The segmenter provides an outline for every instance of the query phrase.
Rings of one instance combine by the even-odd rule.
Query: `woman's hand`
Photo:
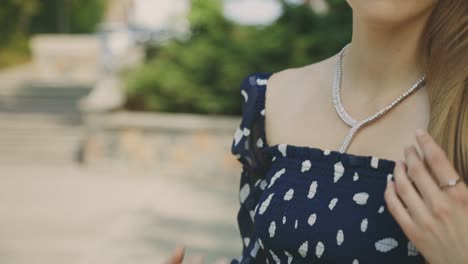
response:
[[[185,248],[182,246],[177,246],[175,250],[173,252],[169,260],[168,262],[167,260],[167,264],[182,264],[184,258],[185,252]]]
[[[394,170],[394,182],[388,181],[385,193],[385,199],[389,211],[399,224],[406,235],[430,264],[468,264],[468,190],[467,186],[450,162],[442,149],[427,132],[420,130],[416,134],[417,141],[423,152],[423,159],[419,155],[414,145],[405,148],[405,157],[406,163],[398,160]],[[440,185],[446,185],[451,179],[460,179],[455,186],[440,187]]]
[[[185,256],[185,247],[180,245],[178,246],[177,246],[170,258],[168,262],[168,264],[182,264]],[[188,261],[185,262],[188,264],[203,264],[204,262],[203,257],[199,256],[198,256],[190,258]]]

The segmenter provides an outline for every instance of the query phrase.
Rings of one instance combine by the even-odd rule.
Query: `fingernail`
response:
[[[418,137],[422,137],[426,135],[426,133],[423,129],[419,128],[417,129],[416,130],[416,134]]]
[[[400,160],[396,160],[396,166],[398,166],[398,167],[402,165],[402,161]]]
[[[405,162],[402,160],[397,160],[398,163],[401,168],[403,168],[405,166]]]

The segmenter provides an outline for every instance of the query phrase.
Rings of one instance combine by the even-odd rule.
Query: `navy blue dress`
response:
[[[243,113],[241,122],[235,133],[231,148],[232,153],[242,165],[239,196],[240,206],[238,213],[238,225],[243,244],[242,256],[238,259],[233,259],[230,264],[275,263],[297,264],[301,263],[372,264],[413,264],[424,263],[424,258],[404,234],[396,221],[387,210],[384,195],[387,180],[393,180],[394,161],[372,156],[365,156],[311,147],[286,144],[267,145],[264,128],[265,112],[265,94],[268,79],[273,73],[253,73],[243,80],[241,87]]]

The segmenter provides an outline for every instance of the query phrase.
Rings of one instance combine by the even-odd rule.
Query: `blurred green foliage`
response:
[[[106,0],[41,0],[39,10],[32,19],[31,27],[31,31],[35,33],[90,33],[94,32],[101,19],[105,8]]]
[[[107,0],[1,0],[0,9],[0,67],[3,67],[22,62],[28,59],[29,51],[28,41],[31,34],[38,33],[87,33],[94,32],[101,19],[105,6]]]
[[[2,0],[0,8],[0,67],[4,67],[13,64],[19,63],[27,60],[28,52],[28,44],[29,26],[31,22],[31,18],[37,11],[39,7],[39,0]]]
[[[292,5],[282,1],[283,14],[275,23],[265,26],[243,26],[235,24],[224,17],[222,13],[222,3],[218,0],[192,0],[192,7],[189,18],[192,35],[189,40],[184,41],[175,39],[163,46],[150,48],[151,55],[146,63],[126,75],[126,88],[129,100],[127,105],[128,109],[167,112],[184,112],[214,114],[239,114],[241,110],[239,87],[241,81],[246,75],[256,72],[273,72],[290,67],[303,66],[329,57],[351,40],[351,11],[345,0],[329,0],[330,10],[326,15],[318,15],[306,5]]]

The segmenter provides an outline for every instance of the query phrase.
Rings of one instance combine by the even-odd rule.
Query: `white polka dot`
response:
[[[387,181],[388,181],[392,180],[393,176],[393,174],[388,174],[387,177]]]
[[[335,207],[338,200],[338,198],[333,198],[330,202],[328,206],[330,210],[333,210],[334,206]]]
[[[250,135],[250,130],[248,128],[244,128],[243,131],[243,135],[246,136]]]
[[[262,240],[259,238],[257,239],[259,244],[262,249],[264,249],[264,246]]]
[[[278,146],[278,150],[281,152],[284,157],[286,157],[287,153],[286,151],[287,147],[287,144],[279,144]]]
[[[384,210],[384,206],[383,205],[379,207],[378,213],[380,213],[381,214]]]
[[[353,181],[357,181],[359,178],[359,176],[357,172],[355,172],[353,176]]]
[[[311,168],[311,164],[310,160],[304,160],[302,163],[301,172],[303,172],[307,171]]]
[[[300,255],[304,258],[307,256],[308,248],[308,241],[305,241],[300,247],[298,251]]]
[[[258,252],[259,248],[259,244],[256,240],[254,246],[252,249],[250,253],[250,255],[254,258],[255,258]]]
[[[326,149],[323,151],[324,155],[329,155],[330,154],[330,150]]]
[[[360,228],[362,232],[365,232],[366,231],[368,226],[368,222],[367,218],[364,218],[361,222],[361,224]]]
[[[316,251],[315,251],[317,258],[320,258],[322,255],[325,249],[325,248],[324,244],[320,241],[319,240],[316,246]]]
[[[257,78],[256,81],[258,85],[266,85],[268,80],[267,79],[263,79]]]
[[[287,201],[288,201],[292,199],[294,194],[294,189],[289,189],[284,196],[284,200]]]
[[[408,241],[407,247],[408,251],[408,256],[417,256],[419,253],[417,249],[411,241]]]
[[[241,204],[244,203],[245,199],[247,198],[250,193],[250,186],[247,184],[245,184],[241,189],[239,193],[239,199]]]
[[[282,170],[277,171],[271,179],[270,184],[269,183],[268,188],[270,188],[278,178],[279,178],[285,173],[286,169],[284,168],[280,169]]]
[[[235,146],[239,143],[243,136],[243,131],[238,127],[236,130],[234,137],[234,144]]]
[[[339,229],[341,230],[338,230],[336,238],[337,242],[337,245],[341,245],[343,243],[344,239],[344,235],[343,230]]]
[[[246,91],[242,89],[241,92],[242,96],[243,94],[244,100],[246,103],[248,100],[248,95]]]
[[[264,110],[260,110],[262,111],[260,112],[262,116],[265,116],[265,109],[262,109]]]
[[[359,261],[356,259],[354,259],[352,264],[359,264]]]
[[[367,203],[367,200],[369,196],[369,194],[365,192],[359,192],[361,193],[357,193],[353,196],[353,200],[358,204],[363,205]]]
[[[293,259],[292,253],[291,255],[288,251],[284,251],[285,254],[288,258],[288,264],[291,264]]]
[[[260,189],[263,190],[266,188],[267,184],[266,180],[262,180],[260,184]]]
[[[270,224],[269,228],[269,232],[270,238],[273,238],[275,234],[276,228],[276,224],[273,220]]]
[[[286,216],[283,216],[282,223],[285,224],[286,222]]]
[[[255,183],[254,185],[256,188],[261,181],[259,178]]]
[[[378,158],[373,156],[371,159],[371,166],[374,168],[378,168],[379,159]]]
[[[246,237],[245,237],[243,241],[244,241],[245,248],[246,246],[247,248],[250,242],[250,238]]]
[[[310,215],[308,219],[308,223],[311,227],[312,226],[315,224],[317,217],[318,216],[314,213]]]
[[[269,252],[271,255],[276,264],[280,264],[280,260],[276,254],[271,250],[269,250]]]
[[[297,229],[298,225],[298,221],[296,218],[294,228]]]
[[[375,242],[375,247],[377,251],[383,252],[387,252],[397,247],[398,246],[398,242],[393,238],[385,238]]]
[[[262,215],[267,209],[269,205],[274,194],[275,193],[271,193],[267,198],[261,205],[259,210],[259,214]]]
[[[344,169],[343,165],[341,162],[341,161],[334,164],[334,181],[335,183],[342,177],[344,173]]]
[[[309,191],[307,197],[310,199],[312,199],[315,195],[317,191],[317,187],[318,185],[316,181],[313,181],[310,186]]]
[[[256,146],[260,148],[263,147],[263,142],[262,138],[258,138],[257,143],[256,141]]]

